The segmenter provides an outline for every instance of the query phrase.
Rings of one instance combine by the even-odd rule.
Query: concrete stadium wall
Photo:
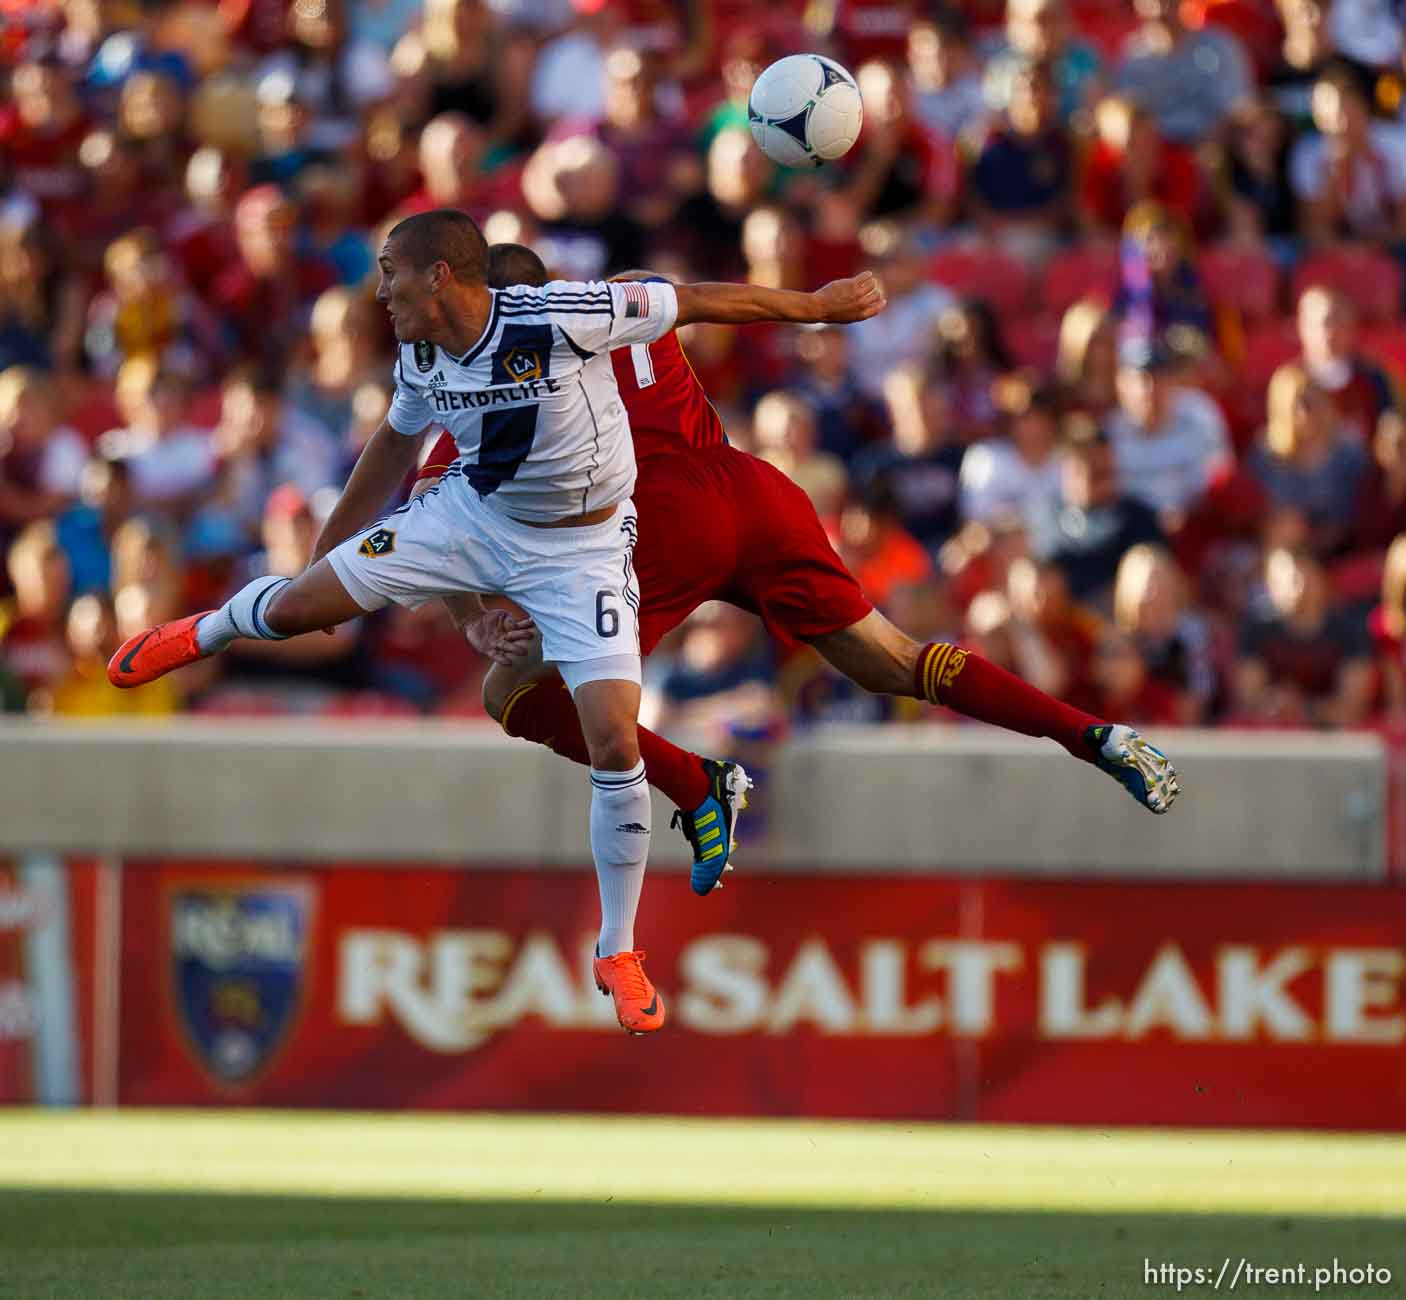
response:
[[[1178,762],[1184,796],[1168,816],[1153,819],[1098,773],[1065,757],[1054,745],[979,729],[831,729],[789,741],[769,754],[762,814],[744,822],[739,862],[783,870],[1003,871],[1021,874],[1375,880],[1385,877],[1385,752],[1376,737],[1309,733],[1235,734],[1188,731],[1158,736]],[[588,788],[582,771],[533,746],[509,740],[491,726],[456,723],[314,724],[284,721],[86,725],[17,720],[0,723],[0,856],[39,851],[143,857],[563,866],[585,865]],[[688,861],[684,844],[668,827],[669,805],[656,797],[653,865],[678,868]]]

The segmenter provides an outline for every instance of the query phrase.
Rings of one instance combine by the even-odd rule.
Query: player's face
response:
[[[430,308],[432,300],[429,270],[419,270],[387,240],[378,259],[380,275],[376,297],[388,310],[398,342],[412,342],[426,338],[430,327]]]

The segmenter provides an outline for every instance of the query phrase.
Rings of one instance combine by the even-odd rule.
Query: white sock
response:
[[[598,953],[603,957],[634,949],[634,922],[641,895],[650,841],[651,801],[642,759],[629,772],[604,772],[591,768],[592,797],[590,815],[590,840],[598,878],[602,915]]]
[[[277,640],[288,639],[269,628],[263,617],[272,596],[290,582],[289,578],[270,575],[253,580],[227,601],[221,608],[202,619],[195,630],[201,653],[208,655],[218,652],[238,638]]]

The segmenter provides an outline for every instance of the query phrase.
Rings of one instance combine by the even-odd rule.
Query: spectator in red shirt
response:
[[[30,368],[15,366],[0,373],[0,548],[22,526],[59,512],[77,496],[87,448],[79,434],[60,423],[57,391],[50,377]]]
[[[1251,615],[1242,628],[1235,690],[1237,719],[1243,723],[1273,723],[1290,725],[1353,726],[1363,721],[1370,706],[1375,682],[1370,641],[1360,614],[1332,610],[1327,580],[1319,563],[1310,556],[1279,547],[1269,554],[1264,568],[1269,607],[1265,614]]]
[[[1101,639],[1094,655],[1092,672],[1099,715],[1127,717],[1144,726],[1174,726],[1182,722],[1182,715],[1176,692],[1171,686],[1151,676],[1135,642],[1120,631],[1108,631]]]
[[[1191,150],[1161,136],[1154,119],[1127,97],[1109,96],[1100,102],[1095,112],[1097,135],[1085,159],[1079,198],[1079,217],[1090,234],[1106,237],[1117,235],[1129,210],[1141,201],[1154,198],[1189,227],[1195,220],[1201,193],[1201,181]]]
[[[1020,557],[1011,564],[1005,587],[1013,619],[1013,650],[1020,674],[1034,685],[1080,707],[1093,703],[1093,658],[1101,630],[1099,618],[1072,600],[1064,573],[1053,561]]]
[[[1183,725],[1202,725],[1220,701],[1221,675],[1216,638],[1209,620],[1189,604],[1187,579],[1169,550],[1160,546],[1142,543],[1129,549],[1120,561],[1114,587],[1113,610],[1115,626],[1136,644],[1150,679],[1173,691],[1177,700],[1177,722]]]
[[[228,153],[212,146],[202,146],[191,155],[184,172],[186,204],[172,216],[163,233],[163,240],[178,259],[184,280],[198,294],[205,295],[216,278],[238,256],[233,219],[235,200],[245,184],[244,165]]]
[[[1325,286],[1314,286],[1305,291],[1298,304],[1297,322],[1303,365],[1314,382],[1331,394],[1339,415],[1353,437],[1369,445],[1384,411],[1399,408],[1398,394],[1386,371],[1357,350],[1356,314],[1349,300],[1336,290]]]
[[[163,187],[150,185],[144,176],[141,153],[135,143],[114,131],[105,128],[89,132],[80,146],[79,156],[84,178],[83,205],[72,208],[55,223],[68,254],[87,277],[100,276],[102,255],[109,243],[136,227],[162,225],[171,212],[170,196]]]
[[[273,185],[252,188],[238,202],[235,214],[235,235],[240,260],[219,275],[211,288],[212,304],[222,313],[232,333],[236,352],[246,357],[283,358],[293,350],[306,323],[306,312],[317,295],[335,282],[331,270],[318,261],[299,257],[295,250],[297,207]]]
[[[1354,547],[1369,551],[1380,551],[1406,528],[1406,418],[1396,411],[1389,411],[1379,420],[1372,446],[1375,464],[1365,478],[1362,494],[1355,509]]]
[[[152,70],[133,72],[123,84],[118,113],[118,126],[121,136],[137,152],[143,188],[149,202],[158,202],[168,216],[179,200],[177,180],[183,172],[188,152],[184,137],[185,102],[181,87],[174,77]]]
[[[54,59],[28,61],[16,67],[10,79],[11,104],[0,109],[0,158],[20,189],[35,199],[50,216],[81,200],[83,183],[77,154],[88,127],[71,73]]]

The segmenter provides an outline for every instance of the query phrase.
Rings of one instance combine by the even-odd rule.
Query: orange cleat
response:
[[[612,995],[619,1022],[628,1033],[639,1035],[660,1030],[665,1022],[665,1005],[643,970],[642,963],[646,954],[642,951],[616,953],[606,958],[596,957],[593,961],[593,973],[600,993]]]
[[[164,623],[128,639],[110,659],[107,670],[109,681],[118,688],[130,688],[146,684],[174,670],[204,657],[197,642],[196,627],[200,620],[213,611],[206,612]]]

